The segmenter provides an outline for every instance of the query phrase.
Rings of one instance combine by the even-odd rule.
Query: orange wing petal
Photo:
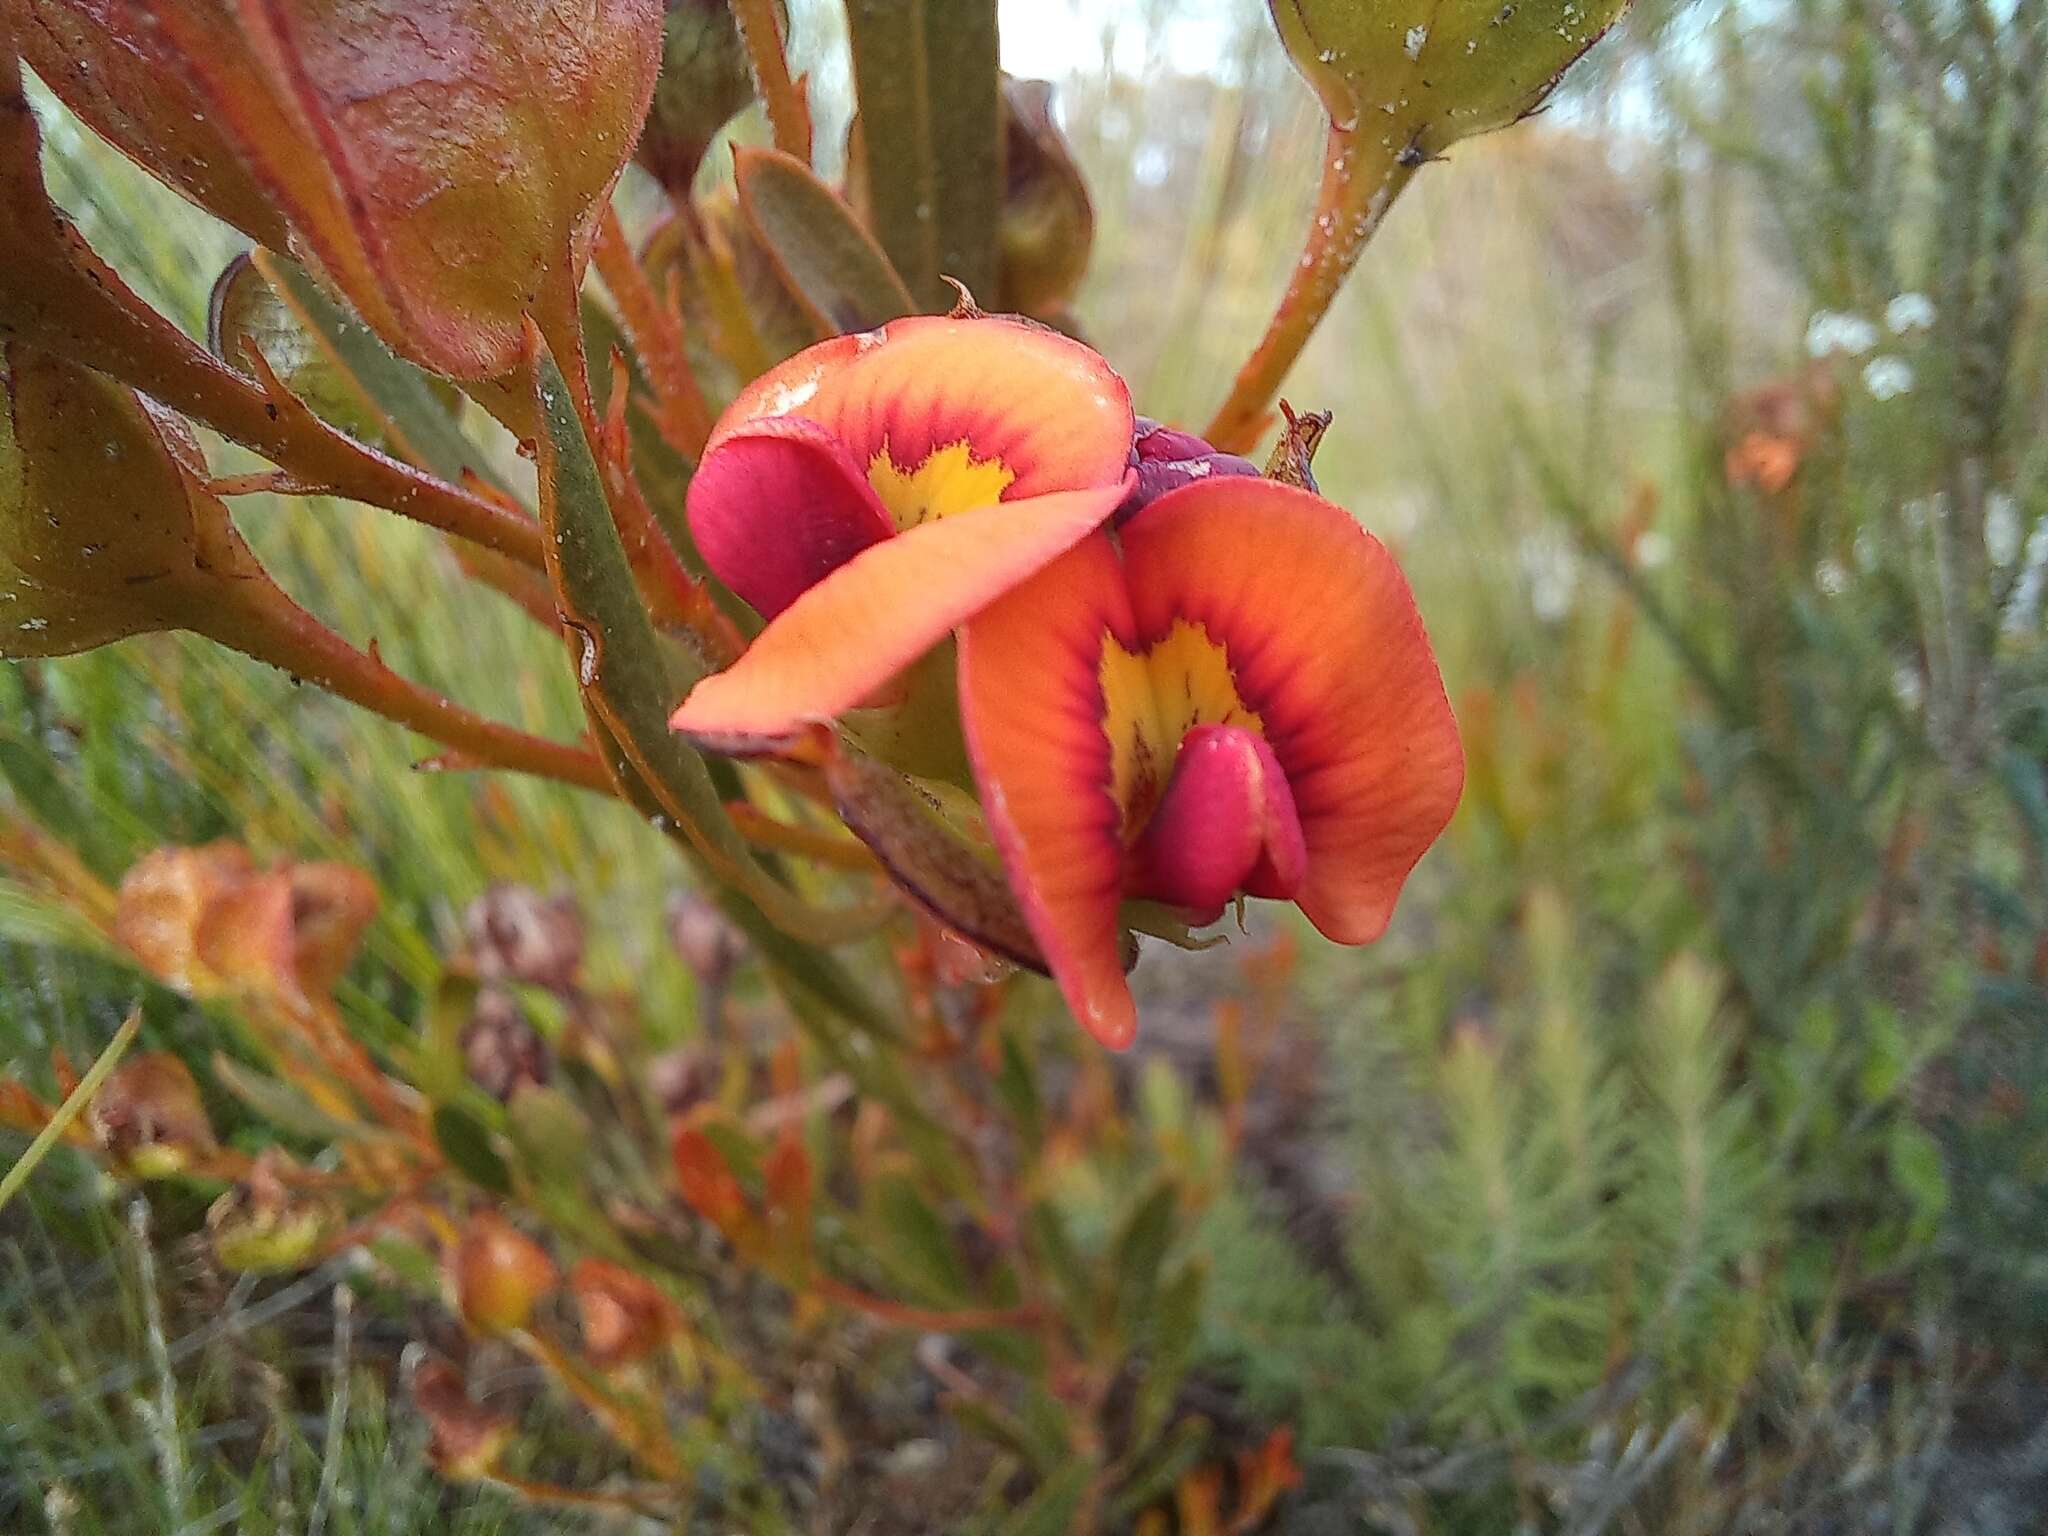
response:
[[[985,506],[925,524],[869,546],[797,598],[767,626],[734,666],[699,683],[672,718],[671,725],[717,751],[763,750],[810,723],[827,721],[854,707],[969,617],[1069,549],[1102,522],[1122,499],[1126,486],[1118,483]]]
[[[911,469],[938,450],[964,441],[977,461],[999,460],[1016,476],[1004,494],[1011,500],[1121,481],[1128,465],[1135,421],[1127,387],[1105,360],[1084,345],[1043,327],[1008,318],[957,319],[922,316],[899,319],[864,335],[838,337],[798,353],[744,389],[714,429],[710,445],[762,418],[799,412],[841,438],[864,468],[885,448],[896,465]]]
[[[1198,622],[1225,648],[1240,694],[1259,716],[1293,793],[1308,862],[1297,902],[1322,933],[1341,943],[1365,943],[1383,933],[1407,875],[1449,821],[1463,789],[1464,755],[1436,663],[1406,581],[1386,550],[1341,509],[1306,491],[1260,479],[1202,481],[1167,494],[1122,530],[1126,574],[1140,639],[1149,644],[1180,618]]]
[[[1122,1050],[1136,1034],[1136,1009],[1123,974],[1117,920],[1123,880],[1122,811],[1112,796],[1111,742],[1105,733],[1101,670],[1105,635],[1128,645],[1133,630],[1130,608],[1115,550],[1107,538],[1091,538],[972,619],[960,633],[961,717],[989,825],[1038,946],[1078,1021],[1107,1046]]]

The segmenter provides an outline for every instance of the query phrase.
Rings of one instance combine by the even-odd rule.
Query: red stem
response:
[[[1331,125],[1326,143],[1322,182],[1309,232],[1285,293],[1258,348],[1239,371],[1229,395],[1203,434],[1219,448],[1240,453],[1250,450],[1263,429],[1273,397],[1392,204],[1419,167],[1420,158],[1373,140],[1365,133]]]

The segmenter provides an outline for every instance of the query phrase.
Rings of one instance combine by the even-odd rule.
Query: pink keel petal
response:
[[[714,574],[766,618],[773,618],[805,591],[867,547],[893,535],[895,526],[850,450],[826,429],[802,417],[786,416],[760,420],[724,437],[707,453],[688,490],[688,516],[693,538]]]
[[[1306,868],[1306,850],[1300,823],[1281,766],[1263,736],[1240,727],[1204,725],[1190,731],[1180,748],[1165,792],[1134,850],[1134,893],[1185,907],[1211,920],[1241,889],[1255,896],[1289,899],[1298,891]]]

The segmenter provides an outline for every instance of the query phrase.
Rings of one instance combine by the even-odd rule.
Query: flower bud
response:
[[[1600,38],[1625,9],[1629,0],[1519,0],[1515,3],[1443,5],[1440,0],[1268,0],[1283,43],[1340,131],[1370,133],[1419,162],[1440,154],[1458,140],[1505,126],[1536,110],[1570,65]]]
[[[80,118],[147,169],[266,246],[310,259],[393,349],[426,367],[462,378],[493,377],[523,356],[522,316],[544,290],[575,291],[604,200],[626,159],[649,101],[660,56],[660,10],[653,0],[417,0],[400,6],[363,0],[163,0],[26,0],[28,24],[11,29],[25,59]]]
[[[494,989],[482,993],[461,1038],[466,1073],[473,1082],[502,1103],[510,1100],[521,1087],[546,1085],[552,1074],[552,1060],[546,1044],[520,1011],[517,1002],[506,992]]]
[[[1052,116],[1050,83],[1004,76],[1002,83],[1004,139],[1004,187],[998,225],[999,255],[998,299],[1001,309],[1037,316],[1058,310],[1072,299],[1087,269],[1094,233],[1094,214],[1083,178]]]
[[[664,1344],[680,1328],[681,1317],[674,1303],[656,1287],[632,1271],[600,1259],[584,1257],[573,1267],[569,1280],[581,1323],[584,1356],[600,1369],[608,1370],[639,1360]]]
[[[506,883],[492,886],[467,909],[463,921],[471,959],[478,976],[486,980],[509,980],[565,991],[574,986],[584,949],[584,931],[575,904],[569,898],[546,899],[529,887]]]
[[[222,841],[194,847],[165,847],[146,854],[126,871],[117,893],[114,927],[117,938],[156,979],[188,995],[205,990],[212,978],[198,952],[198,931],[208,907],[222,894],[250,877],[254,868],[248,852],[236,843]]]
[[[489,1475],[515,1432],[515,1421],[508,1415],[471,1402],[460,1374],[444,1360],[431,1358],[421,1363],[413,1373],[412,1394],[415,1405],[428,1423],[431,1436],[427,1454],[431,1464],[445,1479],[458,1482],[478,1480]]]
[[[754,100],[755,88],[746,52],[727,0],[666,0],[660,71],[647,119],[634,156],[679,202],[688,199],[697,171],[715,138],[728,121]]]
[[[1137,478],[1134,487],[1113,518],[1120,525],[1170,490],[1212,476],[1259,475],[1259,467],[1240,455],[1223,452],[1195,434],[1167,426],[1145,417],[1138,417],[1129,463]]]
[[[316,996],[330,991],[352,959],[377,903],[376,887],[362,871],[336,863],[306,863],[258,872],[245,849],[226,841],[195,847],[158,849],[138,860],[125,875],[116,898],[115,933],[153,975],[176,989],[198,996],[238,988]]]
[[[193,1077],[183,1061],[168,1052],[143,1052],[130,1057],[110,1075],[94,1097],[88,1113],[89,1126],[100,1146],[123,1168],[141,1177],[163,1177],[180,1172],[217,1151],[217,1143]]]
[[[744,936],[710,899],[693,889],[677,893],[669,907],[669,935],[676,952],[707,990],[717,991],[725,986],[747,951]]]
[[[104,376],[13,342],[0,343],[0,657],[68,655],[135,634],[176,628],[213,583],[259,574],[219,501],[199,486],[185,468],[199,453],[180,423]]]
[[[556,1288],[560,1277],[552,1260],[542,1247],[492,1211],[481,1211],[470,1219],[448,1261],[448,1280],[455,1308],[470,1327],[485,1334],[525,1329],[538,1302]]]

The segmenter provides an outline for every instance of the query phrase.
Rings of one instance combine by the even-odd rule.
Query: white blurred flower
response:
[[[1887,326],[1896,335],[1932,329],[1937,317],[1937,311],[1932,301],[1925,293],[1910,291],[1892,298],[1886,309],[1885,316]]]
[[[1635,562],[1640,569],[1651,570],[1662,568],[1672,556],[1672,542],[1669,536],[1658,530],[1650,530],[1639,536],[1635,542],[1633,553]]]
[[[1893,678],[1893,691],[1899,703],[1908,711],[1917,711],[1923,702],[1924,694],[1924,684],[1917,668],[1902,664],[1895,670]]]
[[[2048,583],[2048,519],[2038,522],[2026,540],[2021,572],[2003,616],[2002,627],[2006,633],[2020,633],[2035,628],[2039,620],[2044,583]]]
[[[1556,624],[1569,614],[1574,604],[1578,579],[1577,563],[1569,543],[1556,533],[1547,531],[1523,537],[1517,552],[1518,563],[1528,590],[1531,608],[1538,620],[1546,624]]]
[[[1999,491],[1990,494],[1986,499],[1984,535],[1987,554],[1996,567],[2009,567],[2019,555],[2022,540],[2019,511],[2016,500],[2009,492]]]
[[[1814,314],[1807,329],[1805,343],[1809,356],[1821,359],[1836,351],[1857,357],[1870,350],[1878,341],[1878,329],[1872,322],[1855,314],[1823,310]]]
[[[1901,358],[1889,354],[1872,359],[1863,369],[1863,382],[1870,395],[1879,402],[1888,401],[1911,391],[1916,380],[1912,366]]]
[[[1840,596],[1847,589],[1849,582],[1849,574],[1839,561],[1825,558],[1817,564],[1814,573],[1815,586],[1822,595],[1830,597]]]

